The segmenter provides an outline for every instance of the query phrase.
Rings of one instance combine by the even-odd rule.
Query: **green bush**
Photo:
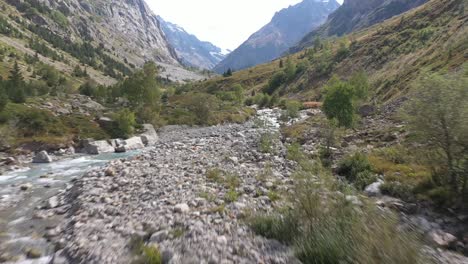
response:
[[[136,119],[135,114],[128,109],[124,109],[115,114],[115,121],[116,125],[115,130],[115,135],[119,137],[127,138],[131,136],[133,134],[135,126],[136,126]]]
[[[360,190],[364,190],[367,186],[377,181],[378,178],[377,177],[374,173],[368,170],[360,172],[356,175],[356,178],[354,182],[355,187]]]
[[[413,188],[410,186],[402,184],[398,182],[386,182],[380,186],[380,189],[383,194],[399,198],[406,201],[413,201],[414,199]]]
[[[345,158],[340,162],[338,166],[337,173],[346,177],[349,181],[354,182],[356,181],[360,173],[367,173],[372,171],[372,166],[365,154],[356,153]],[[362,174],[361,177],[366,177],[366,175]]]
[[[274,138],[273,134],[269,133],[265,133],[260,136],[259,146],[259,150],[264,153],[273,153],[274,151]]]
[[[270,239],[275,239],[286,244],[291,244],[300,232],[298,228],[299,226],[296,220],[298,219],[290,215],[283,216],[279,215],[258,215],[252,217],[248,219],[248,223],[251,229],[257,234]]]
[[[289,145],[287,148],[287,154],[286,158],[290,160],[297,161],[297,162],[304,158],[303,152],[301,150],[301,145],[297,143],[296,143]]]
[[[353,91],[352,87],[348,84],[337,79],[332,79],[326,88],[325,99],[323,105],[323,110],[328,119],[335,119],[338,121],[338,125],[344,127],[352,127],[354,123],[355,119],[355,109],[353,99]]]

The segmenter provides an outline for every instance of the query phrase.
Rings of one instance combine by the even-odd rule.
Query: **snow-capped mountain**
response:
[[[175,50],[181,61],[188,66],[197,67],[203,69],[211,69],[221,61],[222,61],[229,52],[220,48],[209,42],[200,40],[194,35],[189,33],[183,28],[170,22],[165,21],[162,17],[159,16],[156,18],[160,21],[161,27],[169,43]]]

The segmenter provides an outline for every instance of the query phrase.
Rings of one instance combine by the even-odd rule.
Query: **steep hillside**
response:
[[[276,13],[270,23],[266,25],[252,36],[218,65],[213,69],[217,72],[221,73],[230,68],[236,70],[247,68],[258,64],[267,62],[278,57],[301,39],[304,35],[320,25],[326,20],[327,16],[340,6],[335,0],[326,1],[318,0],[305,0],[298,4],[282,10]]]
[[[345,0],[342,6],[338,8],[335,12],[330,15],[325,24],[314,30],[308,34],[300,41],[298,45],[291,49],[295,52],[312,45],[315,38],[319,37],[324,38],[334,36],[341,36],[357,30],[363,29],[405,12],[427,2],[427,0]]]
[[[4,31],[2,41],[6,44],[26,53],[38,53],[55,61],[61,61],[70,68],[74,68],[78,63],[102,73],[112,78],[117,79],[132,72],[134,68],[142,66],[145,61],[157,61],[174,80],[195,79],[200,77],[187,71],[183,71],[180,76],[175,76],[173,68],[182,68],[175,52],[165,38],[158,21],[143,0],[124,1],[120,0],[104,1],[48,0],[28,0],[24,1],[2,0],[0,3],[3,7],[1,13],[2,25],[18,33]],[[59,66],[60,71],[64,70]]]
[[[296,68],[294,76],[289,80],[280,79],[277,83],[273,83],[274,77],[285,70],[279,66],[279,60],[242,71],[235,72],[232,77],[212,79],[200,85],[201,88],[214,90],[218,89],[227,90],[238,82],[246,88],[259,92],[274,84],[274,92],[287,97],[297,97],[303,100],[320,100],[321,93],[320,88],[335,74],[343,78],[349,77],[353,72],[364,70],[369,77],[373,97],[376,102],[384,102],[405,94],[411,86],[412,81],[416,79],[422,71],[450,71],[458,68],[468,61],[468,27],[467,6],[465,0],[432,0],[424,5],[365,30],[348,35],[340,39],[320,42],[315,49],[311,49],[291,55],[291,59]]]
[[[164,20],[161,16],[156,17],[161,23],[161,27],[166,36],[167,39],[170,44],[175,50],[178,56],[182,61],[186,65],[203,69],[211,69],[227,56],[222,52],[221,48],[218,47],[209,42],[199,40],[197,37],[185,31],[182,27]]]

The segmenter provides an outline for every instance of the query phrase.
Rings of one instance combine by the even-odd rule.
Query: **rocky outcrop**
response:
[[[230,54],[220,63],[214,69],[215,72],[222,73],[229,69],[238,70],[250,67],[259,64],[267,62],[279,57],[308,33],[325,22],[329,14],[340,6],[335,0],[324,1],[320,0],[305,0],[298,4],[282,10],[276,13],[271,21],[257,32],[250,36],[248,40]]]
[[[33,159],[33,163],[51,163],[53,161],[51,157],[48,155],[47,151],[41,151],[35,155]]]
[[[103,153],[109,153],[116,152],[114,148],[109,142],[105,140],[95,141],[89,140],[85,140],[83,143],[84,148],[84,152],[88,154],[95,155]]]

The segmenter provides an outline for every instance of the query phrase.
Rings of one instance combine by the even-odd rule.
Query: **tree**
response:
[[[284,66],[283,60],[281,59],[280,58],[279,64],[279,68],[283,68]]]
[[[323,110],[329,120],[334,118],[338,121],[338,125],[346,128],[352,127],[355,119],[355,109],[353,101],[354,94],[352,86],[347,83],[340,80],[336,77],[333,77],[329,82],[325,89],[326,91],[325,99],[323,105]]]
[[[286,76],[287,81],[291,81],[295,76],[296,71],[296,67],[293,63],[291,58],[289,56],[286,61],[286,66],[285,64],[284,72]]]
[[[353,87],[354,93],[354,97],[358,100],[364,100],[368,98],[369,89],[369,85],[367,75],[365,71],[361,70],[362,71],[355,72],[351,77],[349,81],[350,85],[354,86]]]
[[[431,156],[442,163],[442,168],[446,168],[447,182],[457,194],[459,191],[466,192],[467,179],[466,168],[468,157],[468,141],[467,137],[468,125],[468,89],[468,77],[456,75],[446,76],[435,74],[423,76],[416,84],[415,91],[412,97],[406,104],[404,108],[404,116],[408,123],[410,129],[414,134],[416,140],[430,148],[432,152]]]
[[[313,44],[314,51],[317,51],[323,48],[323,45],[321,40],[320,37],[317,36],[314,40],[314,46]]]
[[[18,64],[16,60],[13,68],[10,72],[10,76],[8,80],[8,88],[7,90],[9,97],[13,102],[18,103],[24,103],[26,99],[25,88],[25,84],[24,79]]]
[[[225,72],[223,73],[223,77],[228,77],[232,76],[232,74],[233,72],[231,68],[230,68]]]
[[[199,93],[195,93],[191,95],[189,100],[187,104],[187,108],[195,115],[196,119],[196,123],[199,125],[205,125],[209,124],[213,112],[218,104],[217,99],[215,96],[209,94]]]
[[[129,137],[133,134],[134,130],[134,126],[136,125],[136,121],[135,114],[131,111],[128,109],[123,109],[116,114],[115,119],[117,126],[117,135],[120,137],[128,138]]]
[[[234,84],[233,91],[235,96],[236,102],[240,105],[242,105],[244,100],[244,90],[242,86],[243,85],[237,84],[235,86]]]

